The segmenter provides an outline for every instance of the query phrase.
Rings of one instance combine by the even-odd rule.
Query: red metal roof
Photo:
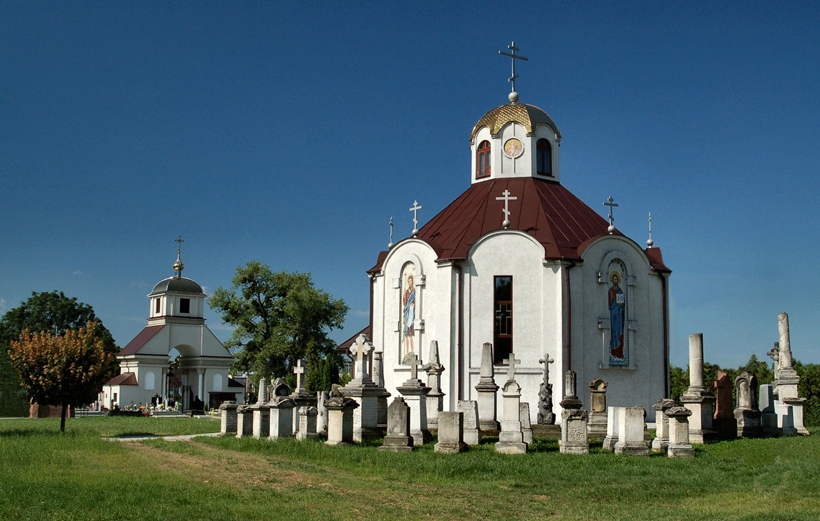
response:
[[[105,385],[132,385],[136,386],[138,383],[135,373],[131,372],[125,372],[127,373],[122,373],[109,380]]]
[[[118,356],[129,355],[135,354],[154,336],[165,326],[163,324],[158,326],[147,326],[130,342],[118,353]]]

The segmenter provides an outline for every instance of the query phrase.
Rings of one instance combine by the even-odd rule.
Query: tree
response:
[[[268,266],[257,261],[250,261],[246,265],[238,267],[230,289],[218,288],[209,299],[209,306],[222,313],[222,321],[235,327],[231,339],[224,344],[235,355],[234,370],[254,373],[256,378],[288,377],[297,360],[306,357],[309,371],[319,373],[321,363],[330,363],[339,368],[341,361],[335,351],[335,343],[327,335],[334,329],[341,329],[348,309],[344,302],[314,287],[310,274],[291,272],[272,272]],[[308,378],[308,390],[318,390],[313,387],[324,379]]]
[[[18,340],[11,342],[9,356],[24,388],[37,403],[62,406],[60,431],[64,433],[66,413],[69,406],[90,401],[107,378],[114,358],[111,353],[106,352],[104,343],[97,333],[98,324],[89,321],[86,326],[78,329],[71,329],[61,334],[55,335],[48,331],[33,333],[26,329],[20,335]]]
[[[19,397],[21,386],[15,371],[11,368],[9,359],[6,353],[10,347],[11,342],[18,340],[24,330],[35,332],[48,332],[53,336],[61,335],[70,330],[75,330],[85,326],[90,321],[96,323],[95,333],[102,341],[106,352],[115,355],[119,350],[111,334],[96,315],[90,305],[80,302],[75,298],[69,298],[63,292],[53,291],[51,292],[33,292],[31,297],[19,306],[8,311],[0,320],[0,390],[3,394],[0,409],[5,414],[23,415],[27,413],[28,399],[24,396]],[[116,373],[116,364],[111,364],[110,376]]]

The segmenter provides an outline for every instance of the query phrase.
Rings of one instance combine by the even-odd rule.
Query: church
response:
[[[645,249],[612,226],[612,197],[608,198],[609,222],[561,185],[560,153],[561,133],[555,121],[540,107],[521,102],[515,88],[515,59],[521,59],[513,42],[512,53],[501,52],[513,58],[512,91],[507,102],[481,116],[470,133],[470,155],[463,158],[469,167],[469,188],[422,227],[380,254],[370,271],[371,321],[369,329],[375,349],[382,352],[384,387],[394,396],[401,396],[395,389],[410,377],[409,362],[415,354],[427,364],[432,341],[437,342],[440,362],[446,369],[440,378],[445,410],[456,410],[457,400],[476,400],[483,343],[492,343],[496,384],[503,385],[509,359],[515,359],[517,379],[534,421],[545,364],[553,387],[553,411],[560,418],[559,402],[565,393],[564,375],[569,369],[577,373],[577,395],[589,409],[589,382],[599,377],[608,383],[607,403],[613,406],[644,406],[648,422],[654,419],[653,403],[668,395],[669,325],[668,295],[670,270],[663,263],[661,251],[649,240]],[[419,205],[413,203],[414,222]]]
[[[206,325],[204,316],[206,296],[201,286],[193,280],[182,276],[183,266],[178,246],[178,255],[173,267],[175,275],[158,282],[149,294],[149,316],[146,327],[117,354],[121,373],[104,384],[100,401],[106,408],[123,407],[133,404],[142,404],[178,402],[182,411],[201,410],[206,406],[216,408],[224,400],[236,400],[241,404],[245,387],[229,377],[232,355]],[[169,361],[175,351],[178,355],[178,368],[172,368]],[[184,242],[178,237],[177,243]]]

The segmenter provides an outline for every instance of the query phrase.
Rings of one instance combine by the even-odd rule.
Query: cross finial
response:
[[[178,238],[174,241],[178,243],[178,255],[176,260],[174,263],[173,268],[176,273],[177,278],[181,277],[182,270],[184,269],[184,265],[181,261],[180,253],[181,255],[181,243],[185,242],[179,235]]]
[[[509,228],[510,224],[509,218],[510,214],[508,205],[509,201],[513,200],[517,200],[517,197],[510,197],[510,191],[505,189],[502,197],[496,197],[496,200],[504,200],[504,210],[503,208],[504,215],[504,219],[502,225],[505,229]]]
[[[516,60],[528,61],[526,57],[517,54],[515,52],[519,50],[514,41],[507,47],[512,52],[499,51],[499,54],[510,57],[512,64],[512,74],[508,81],[511,82],[511,92],[509,96],[511,103],[517,103],[519,95],[516,91],[515,81],[519,76],[515,73],[516,65]]]
[[[649,236],[647,241],[646,243],[648,248],[652,248],[654,244],[654,242],[652,238],[652,219],[651,212],[649,212],[648,221]]]
[[[389,221],[390,237],[388,248],[389,249],[393,247],[393,217],[391,216]]]
[[[606,202],[602,203],[606,206],[609,206],[609,213],[608,217],[609,221],[609,226],[607,230],[609,234],[613,234],[615,229],[614,224],[613,207],[618,207],[619,205],[615,203],[613,197],[609,196]]]
[[[356,356],[356,377],[363,380],[368,379],[369,375],[366,370],[365,363],[365,357],[373,350],[373,346],[365,334],[360,334],[350,348],[351,353]]]
[[[413,212],[414,216],[413,219],[414,227],[412,233],[412,237],[416,237],[418,233],[418,229],[417,224],[418,226],[417,214],[418,210],[422,209],[422,207],[418,205],[418,201],[414,201],[414,205],[408,210]]]
[[[416,354],[413,352],[409,362],[410,368],[410,380],[414,380],[418,379],[418,368],[421,364],[421,362]]]
[[[296,375],[297,385],[297,389],[304,389],[305,387],[304,380],[305,368],[302,364],[302,358],[297,361],[296,367],[294,367],[293,371]]]
[[[515,358],[513,354],[511,354],[509,359],[502,360],[502,363],[508,364],[507,381],[514,381],[515,377],[515,365],[520,363],[522,361]]]

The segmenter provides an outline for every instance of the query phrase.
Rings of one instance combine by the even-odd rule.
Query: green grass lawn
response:
[[[58,433],[59,420],[0,420],[0,518],[16,520],[39,519],[59,520],[340,519],[656,519],[754,519],[765,520],[820,519],[820,437],[733,441],[697,448],[696,459],[670,459],[658,454],[648,458],[619,456],[601,451],[599,442],[588,456],[560,455],[556,440],[536,440],[527,456],[497,455],[489,443],[457,455],[435,454],[431,443],[408,454],[382,453],[376,445],[331,448],[321,443],[204,437],[185,442],[158,440],[121,443],[102,439],[108,436],[144,434],[175,434],[217,432],[219,420],[182,418],[70,418],[65,436]]]

